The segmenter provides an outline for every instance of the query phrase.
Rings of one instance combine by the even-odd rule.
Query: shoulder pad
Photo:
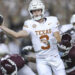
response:
[[[55,27],[58,27],[60,24],[57,18],[58,17],[53,16],[49,16],[48,18],[47,16],[47,21],[48,21],[54,24]]]
[[[27,25],[33,21],[31,20],[26,20],[25,22],[24,20],[24,25]]]
[[[64,33],[73,28],[73,25],[69,24],[65,24],[67,25],[62,25],[62,27],[60,29],[61,32]]]
[[[45,17],[49,20],[57,20],[57,17],[53,16]]]

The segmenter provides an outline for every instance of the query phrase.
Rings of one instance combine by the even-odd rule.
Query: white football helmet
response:
[[[75,14],[73,14],[70,20],[71,25],[72,24],[75,23]]]
[[[37,20],[39,20],[44,17],[45,7],[42,1],[38,0],[32,0],[29,5],[29,9],[28,9],[32,19]],[[34,10],[38,10],[36,9],[42,9],[42,13],[41,16],[36,16],[38,17],[33,16],[32,12],[30,11]]]

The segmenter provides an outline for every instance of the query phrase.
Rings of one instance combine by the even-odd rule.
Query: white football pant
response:
[[[54,56],[50,56],[44,59],[42,58],[41,60],[40,58],[36,60],[37,62],[37,67],[38,75],[52,75],[52,74],[55,75],[66,75],[66,74],[65,70],[64,65],[59,55],[56,56],[52,55]],[[53,74],[53,73],[54,73],[55,74]]]

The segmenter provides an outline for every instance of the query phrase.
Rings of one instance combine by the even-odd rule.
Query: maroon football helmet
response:
[[[67,47],[70,47],[71,45],[70,40],[71,42],[71,36],[70,35],[66,33],[67,34],[62,35],[61,42],[61,44]]]
[[[59,50],[60,51],[65,53],[62,54],[67,55],[72,47],[71,40],[71,36],[68,34],[66,33],[62,35],[61,42],[57,45]]]
[[[3,72],[10,75],[11,73],[12,75],[17,74],[15,73],[25,65],[25,61],[24,60],[20,55],[16,54],[12,55],[7,55],[1,59],[1,65],[2,67],[1,68]]]

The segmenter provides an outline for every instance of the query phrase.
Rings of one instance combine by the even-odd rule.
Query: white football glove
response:
[[[71,49],[72,47],[73,46],[67,47],[63,45],[57,44],[58,48],[62,51],[66,51]]]
[[[32,46],[26,46],[22,49],[25,50],[32,50]]]

